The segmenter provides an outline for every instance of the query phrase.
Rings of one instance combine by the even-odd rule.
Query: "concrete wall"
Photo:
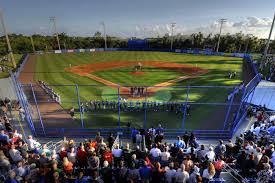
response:
[[[18,100],[16,92],[15,87],[12,82],[12,80],[9,76],[9,78],[6,78],[0,79],[0,98],[5,99],[3,98],[7,97],[12,100]]]

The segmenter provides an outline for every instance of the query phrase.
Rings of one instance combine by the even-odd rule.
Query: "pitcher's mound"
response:
[[[135,75],[144,75],[145,73],[146,72],[138,71],[134,71],[130,72],[130,74]]]

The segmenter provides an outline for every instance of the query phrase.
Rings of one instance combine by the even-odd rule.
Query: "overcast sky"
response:
[[[275,10],[275,0],[2,0],[0,6],[4,13],[4,16],[9,32],[28,34],[38,33],[45,34],[53,34],[53,29],[48,16],[55,16],[57,20],[57,26],[58,32],[65,32],[70,35],[85,36],[92,36],[96,30],[103,31],[100,22],[104,21],[109,35],[128,37],[135,36],[139,37],[160,36],[166,33],[171,32],[169,23],[176,22],[175,32],[178,34],[190,34],[194,32],[213,33],[217,33],[219,26],[217,21],[220,17],[228,19],[224,29],[224,33],[228,32],[233,33],[241,31],[245,33],[250,33],[263,38],[267,38]],[[275,34],[274,32],[272,38],[274,38]],[[2,27],[0,32],[2,34]]]

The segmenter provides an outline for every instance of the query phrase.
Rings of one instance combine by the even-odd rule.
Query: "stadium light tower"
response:
[[[13,53],[10,43],[7,31],[5,25],[3,14],[1,8],[0,11],[0,20],[2,25],[3,31],[5,35],[8,48],[8,53],[10,57],[14,68],[16,68],[16,64]]]
[[[221,19],[219,19],[220,24],[220,28],[218,40],[216,50],[217,53],[219,50],[220,39],[221,35],[222,29],[223,24],[228,20],[223,18]]]
[[[104,36],[104,40],[105,50],[107,49],[107,43],[106,30],[106,26],[104,22],[101,23],[103,27]]]
[[[56,26],[56,17],[55,18],[54,16],[49,18],[51,23],[52,22],[53,22],[54,30],[56,37],[58,45],[59,50],[61,50],[59,39]]]
[[[171,23],[171,51],[173,48],[174,34],[174,28],[176,25],[176,23]]]
[[[264,52],[263,59],[261,63],[260,68],[262,71],[264,64],[265,60],[267,56],[270,42],[271,37],[274,25],[275,19],[275,12],[274,15],[272,23],[270,30],[269,37],[268,38]]]
[[[35,48],[33,39],[32,35],[30,35],[31,45],[32,45],[33,53],[35,53]]]

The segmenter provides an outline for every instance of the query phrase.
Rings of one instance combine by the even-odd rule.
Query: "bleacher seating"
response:
[[[246,131],[235,139],[235,143],[230,139],[226,142],[220,140],[217,144],[207,145],[200,144],[194,133],[186,133],[179,136],[171,143],[167,143],[163,128],[160,126],[143,131],[144,130],[131,129],[131,133],[127,143],[122,145],[120,139],[111,134],[105,139],[98,132],[96,136],[86,140],[72,139],[55,142],[51,141],[45,144],[41,144],[30,135],[26,140],[15,130],[7,117],[8,109],[10,104],[9,100],[1,100],[0,123],[1,130],[0,139],[0,174],[3,182],[106,182],[186,182],[190,183],[203,182],[226,182],[220,175],[226,171],[234,171],[235,176],[237,173],[240,181],[262,183],[274,181],[275,173],[274,129],[275,123],[274,118],[270,119],[270,114],[266,112],[264,108],[257,108],[249,113],[255,120],[250,129]]]

